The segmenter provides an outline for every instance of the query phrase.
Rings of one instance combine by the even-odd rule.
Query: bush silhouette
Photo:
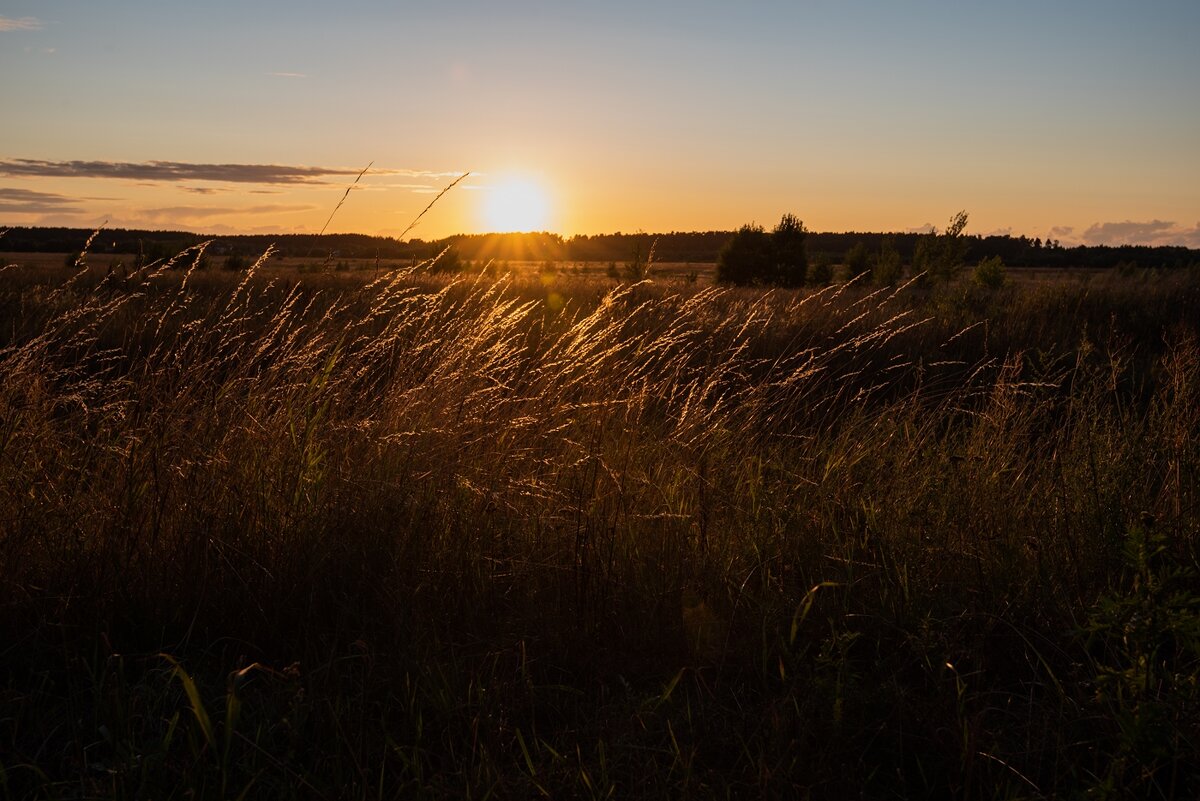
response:
[[[848,277],[853,278],[871,271],[871,257],[866,244],[862,241],[858,241],[854,246],[849,249],[844,258],[844,263],[848,270]]]
[[[730,283],[744,285],[767,282],[774,257],[774,250],[771,238],[761,226],[750,224],[741,227],[720,251],[717,268],[717,281],[721,283]]]
[[[772,233],[772,240],[775,250],[775,274],[773,282],[785,286],[802,286],[807,276],[808,264],[806,245],[807,230],[799,219],[791,214],[785,214]]]
[[[808,270],[806,243],[807,232],[800,220],[791,214],[785,214],[770,235],[760,226],[750,224],[742,226],[720,251],[717,268],[717,282],[743,285],[766,284],[794,287],[804,285]]]

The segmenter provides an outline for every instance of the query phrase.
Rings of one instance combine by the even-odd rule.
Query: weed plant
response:
[[[197,271],[202,248],[123,276],[71,268],[5,271],[0,283],[0,785],[10,798],[843,798],[1200,798],[1200,514],[1200,287],[1188,276],[978,287],[963,281],[929,288],[850,285],[772,292],[573,277],[434,275],[421,265],[384,274],[294,274],[256,264],[244,273]]]

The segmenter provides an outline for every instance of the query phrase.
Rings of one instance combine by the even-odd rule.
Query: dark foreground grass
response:
[[[128,275],[11,269],[0,276],[0,790],[8,798],[702,798],[731,797],[1194,798],[1200,796],[1200,512],[1200,288],[1186,277],[1051,283],[1001,290],[836,288],[801,294],[572,280],[445,279],[398,271],[371,282],[350,276],[190,273],[186,264]]]

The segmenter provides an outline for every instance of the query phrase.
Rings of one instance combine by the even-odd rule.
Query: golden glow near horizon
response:
[[[549,203],[546,192],[535,181],[522,177],[507,177],[483,190],[482,215],[485,229],[495,232],[524,232],[545,230],[549,228]]]
[[[534,3],[391,4],[346,0],[333,15],[322,4],[210,2],[203,4],[10,0],[0,18],[0,82],[0,108],[21,110],[6,116],[0,152],[0,228],[28,225],[189,230],[204,234],[311,233],[327,230],[432,239],[463,233],[538,229],[569,235],[622,231],[733,230],[750,221],[769,226],[791,212],[817,231],[908,231],[943,225],[959,208],[970,211],[970,232],[1023,234],[1075,244],[1184,244],[1200,248],[1200,104],[1195,103],[1200,2],[1096,4],[1080,0],[978,4],[951,3],[728,3]],[[412,231],[407,227],[450,182],[468,170],[473,176],[439,199]],[[372,169],[345,195],[367,162]]]

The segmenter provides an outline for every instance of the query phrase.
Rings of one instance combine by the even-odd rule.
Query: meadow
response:
[[[24,264],[0,272],[0,788],[10,798],[1200,798],[1200,278],[1192,271],[1026,278],[994,290],[962,282],[774,291],[715,287],[706,277],[623,282],[588,272],[433,275],[422,265],[324,272],[257,264],[242,272],[195,269],[191,253],[136,269]]]

